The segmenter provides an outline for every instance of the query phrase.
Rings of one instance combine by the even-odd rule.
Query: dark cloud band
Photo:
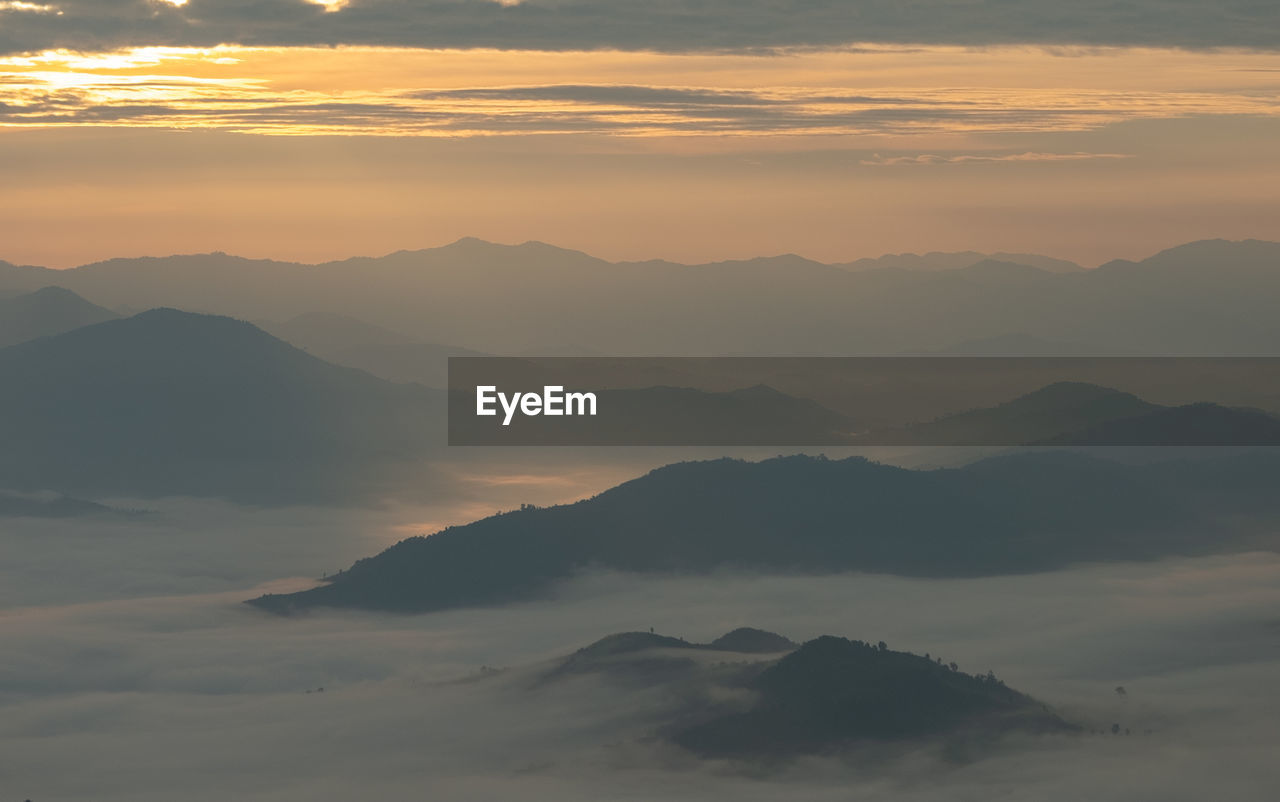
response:
[[[166,0],[51,0],[47,3],[0,3],[0,54],[58,49],[96,51],[139,46],[211,46],[222,44],[265,46],[334,45],[555,50],[610,49],[679,52],[839,46],[857,42],[986,45],[1010,44],[1280,49],[1280,4],[1258,0],[1138,0],[1121,4],[1108,0],[966,0],[646,0],[347,0],[324,4],[302,0],[188,0],[180,6]]]

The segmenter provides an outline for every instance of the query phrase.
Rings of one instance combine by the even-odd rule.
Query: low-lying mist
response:
[[[138,583],[139,593],[86,593],[104,600],[31,601],[0,616],[5,659],[0,665],[0,785],[16,798],[145,802],[151,800],[550,799],[1105,799],[1263,799],[1279,778],[1274,680],[1280,661],[1280,556],[1248,555],[1090,566],[1046,574],[963,580],[912,580],[878,576],[653,578],[589,574],[561,587],[557,598],[535,603],[411,616],[326,612],[288,619],[259,613],[239,602],[257,591],[290,589],[306,579],[236,587],[234,578],[174,578],[171,586],[204,587],[198,594],[155,593],[159,580]],[[800,640],[831,632],[954,660],[967,672],[995,671],[1008,684],[1047,702],[1087,731],[1119,724],[1133,735],[1042,736],[1010,741],[959,757],[931,743],[855,751],[839,758],[806,758],[768,771],[726,762],[702,762],[650,736],[671,701],[660,688],[628,689],[591,675],[553,684],[535,682],[551,661],[612,632],[643,629],[705,641],[743,624],[770,629]],[[306,538],[275,529],[287,554],[263,559],[263,574],[305,552]],[[347,521],[331,521],[327,536],[318,516],[292,519],[323,542]],[[62,585],[87,574],[82,563],[58,581],[56,561],[49,560],[43,581]],[[261,517],[262,530],[237,534],[246,543],[276,523]],[[124,580],[123,559],[103,571]],[[4,566],[5,588],[23,566]],[[163,559],[137,570],[164,572]]]

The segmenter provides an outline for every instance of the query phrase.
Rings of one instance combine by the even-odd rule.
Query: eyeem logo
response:
[[[563,386],[544,386],[541,393],[501,393],[493,385],[481,385],[476,387],[476,416],[497,416],[499,405],[504,413],[502,425],[508,427],[517,411],[526,416],[569,416],[582,415],[593,416],[597,415],[597,399],[595,393],[565,392]]]

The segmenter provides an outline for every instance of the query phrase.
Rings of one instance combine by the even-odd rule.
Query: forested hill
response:
[[[1247,519],[1280,513],[1280,497],[1273,492],[1280,469],[1280,456],[1268,453],[1130,466],[1072,452],[1052,451],[993,458],[956,469],[907,470],[856,458],[840,460],[795,456],[750,463],[731,459],[673,464],[574,504],[545,508],[528,507],[400,542],[374,557],[363,559],[322,586],[295,594],[262,596],[250,603],[279,613],[324,606],[413,611],[502,603],[547,594],[554,582],[591,567],[637,572],[701,573],[719,569],[784,572],[870,571],[915,576],[968,576],[1047,570],[1082,561],[1140,559],[1264,546]],[[1232,521],[1218,520],[1220,510],[1232,510]]]

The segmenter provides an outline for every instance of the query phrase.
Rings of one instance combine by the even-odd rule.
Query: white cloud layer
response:
[[[869,576],[658,579],[592,574],[565,586],[555,601],[407,617],[337,612],[281,620],[240,605],[256,580],[309,553],[313,563],[367,550],[397,516],[385,510],[336,516],[324,511],[256,512],[190,507],[187,513],[206,522],[202,537],[169,527],[177,542],[162,549],[163,525],[143,537],[86,523],[6,526],[0,585],[11,590],[0,623],[0,742],[5,792],[43,802],[259,799],[276,801],[433,798],[492,800],[666,799],[933,800],[1008,798],[1127,800],[1259,799],[1277,783],[1275,718],[1280,557],[1261,554],[1088,567],[1034,576],[938,581]],[[871,759],[804,761],[777,774],[749,775],[732,766],[698,763],[647,738],[672,701],[661,693],[622,691],[590,679],[531,691],[529,681],[540,664],[611,632],[649,628],[702,641],[741,625],[761,626],[801,639],[832,632],[953,659],[971,673],[988,670],[1091,727],[1120,722],[1136,735],[1041,739],[1009,744],[972,762],[950,763],[931,746],[878,753]],[[43,583],[65,593],[37,604],[37,581],[14,584],[43,548]],[[514,668],[496,677],[480,678],[483,665]]]

